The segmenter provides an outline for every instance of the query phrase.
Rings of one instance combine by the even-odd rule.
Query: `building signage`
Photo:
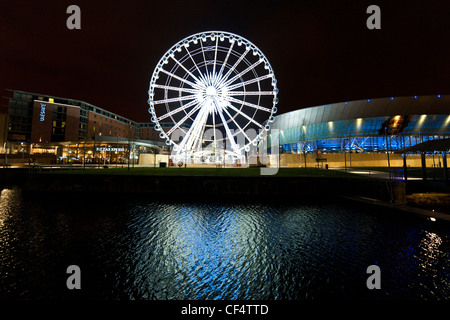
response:
[[[41,123],[43,121],[45,121],[45,110],[46,104],[40,103],[41,107],[40,108],[40,119]]]
[[[108,148],[98,147],[97,146],[96,151],[115,151],[124,152],[125,150],[125,148]]]

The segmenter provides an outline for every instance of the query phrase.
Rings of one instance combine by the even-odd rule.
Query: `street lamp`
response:
[[[386,149],[387,156],[388,166],[389,172],[391,175],[390,168],[390,162],[389,151],[389,147],[388,143],[387,134],[388,129],[389,128],[385,127],[385,133]]]
[[[7,150],[8,146],[7,141],[5,141],[4,146],[5,152],[4,163],[5,167],[7,163]]]
[[[345,136],[343,140],[344,144],[344,158],[345,170],[347,173],[347,166],[346,155],[346,151],[345,140],[346,142]],[[347,140],[348,142],[348,139]]]
[[[119,134],[117,134],[117,138],[116,151],[116,168],[118,168],[118,164],[119,152]]]

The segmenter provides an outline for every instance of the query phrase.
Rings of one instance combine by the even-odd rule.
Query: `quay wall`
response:
[[[279,199],[294,200],[300,197],[315,197],[324,198],[334,195],[357,195],[387,201],[392,200],[392,192],[404,194],[405,187],[403,182],[397,181],[392,182],[380,179],[345,178],[339,177],[237,177],[186,176],[120,175],[58,174],[29,174],[24,177],[21,187],[24,191],[29,192],[49,193],[54,192],[93,194],[104,193],[133,194],[144,194],[158,198],[180,198],[184,197],[201,200],[214,199],[225,199],[251,198],[257,200],[275,201]]]

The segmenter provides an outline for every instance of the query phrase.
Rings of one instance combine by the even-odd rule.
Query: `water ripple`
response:
[[[0,298],[72,297],[73,293],[65,289],[65,268],[71,264],[79,264],[83,273],[83,289],[81,294],[87,297],[101,299],[293,299],[310,300],[333,298],[356,299],[418,299],[441,300],[450,298],[450,282],[449,233],[448,224],[386,212],[377,212],[377,208],[336,201],[265,205],[254,203],[220,203],[147,201],[143,199],[113,199],[82,206],[69,205],[75,199],[38,199],[24,196],[19,189],[4,189],[0,199]],[[366,288],[366,267],[376,263],[382,270],[383,290],[371,291]]]

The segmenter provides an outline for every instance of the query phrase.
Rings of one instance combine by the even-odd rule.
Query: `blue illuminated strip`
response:
[[[45,110],[46,104],[40,103],[41,107],[40,112],[40,121],[45,121]]]

